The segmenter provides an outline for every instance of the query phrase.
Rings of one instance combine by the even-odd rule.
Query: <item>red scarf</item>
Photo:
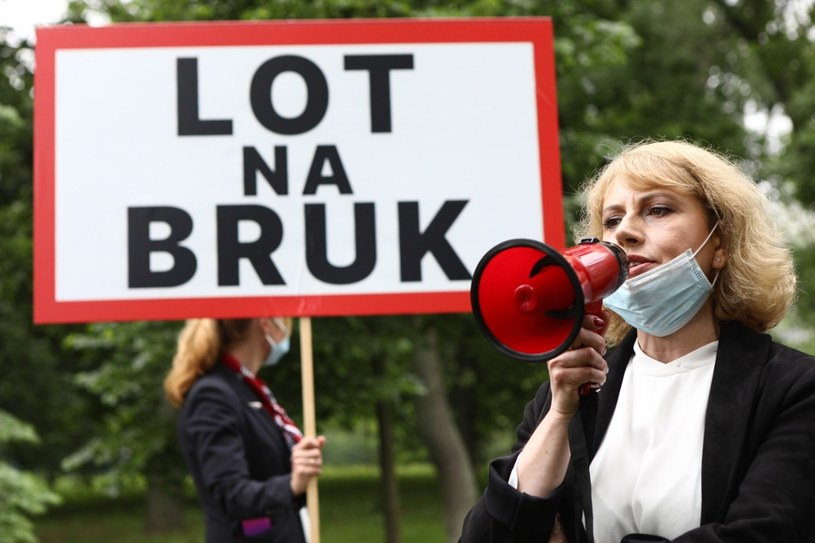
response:
[[[287,443],[290,448],[301,440],[303,435],[294,422],[288,416],[282,406],[277,403],[271,391],[265,383],[258,377],[245,367],[235,358],[226,352],[221,359],[222,363],[241,377],[243,381],[250,387],[260,400],[262,405],[282,431]]]

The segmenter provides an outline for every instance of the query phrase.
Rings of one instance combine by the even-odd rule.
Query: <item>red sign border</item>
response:
[[[561,189],[561,176],[552,23],[549,17],[525,17],[521,18],[316,20],[160,23],[129,23],[97,27],[70,25],[37,29],[34,124],[34,321],[38,324],[99,321],[172,320],[204,316],[223,318],[247,317],[272,314],[298,316],[374,315],[470,312],[469,291],[303,296],[272,296],[82,301],[59,302],[55,294],[55,60],[57,51],[67,49],[263,45],[296,45],[527,42],[533,45],[536,84],[541,186],[544,223],[543,240],[557,248],[565,245]]]

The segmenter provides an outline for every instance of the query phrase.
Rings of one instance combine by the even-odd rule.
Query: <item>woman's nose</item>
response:
[[[634,245],[641,243],[643,239],[642,230],[640,226],[637,222],[636,216],[627,215],[621,219],[614,232],[615,242],[619,245],[623,247]]]

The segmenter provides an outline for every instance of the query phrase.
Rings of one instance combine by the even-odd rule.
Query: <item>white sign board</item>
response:
[[[549,19],[325,21],[115,25],[107,27],[57,27],[38,30],[35,115],[35,322],[254,316],[265,314],[304,316],[468,311],[471,274],[482,255],[498,241],[525,236],[562,246],[563,234],[551,26]]]

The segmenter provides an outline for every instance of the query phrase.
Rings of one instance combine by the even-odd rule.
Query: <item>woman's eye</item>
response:
[[[670,209],[666,207],[662,206],[655,206],[649,209],[649,214],[652,215],[659,217],[663,216],[669,213]]]
[[[620,223],[621,219],[618,217],[610,217],[612,218],[608,218],[603,221],[602,225],[605,230],[610,230],[614,228]]]

